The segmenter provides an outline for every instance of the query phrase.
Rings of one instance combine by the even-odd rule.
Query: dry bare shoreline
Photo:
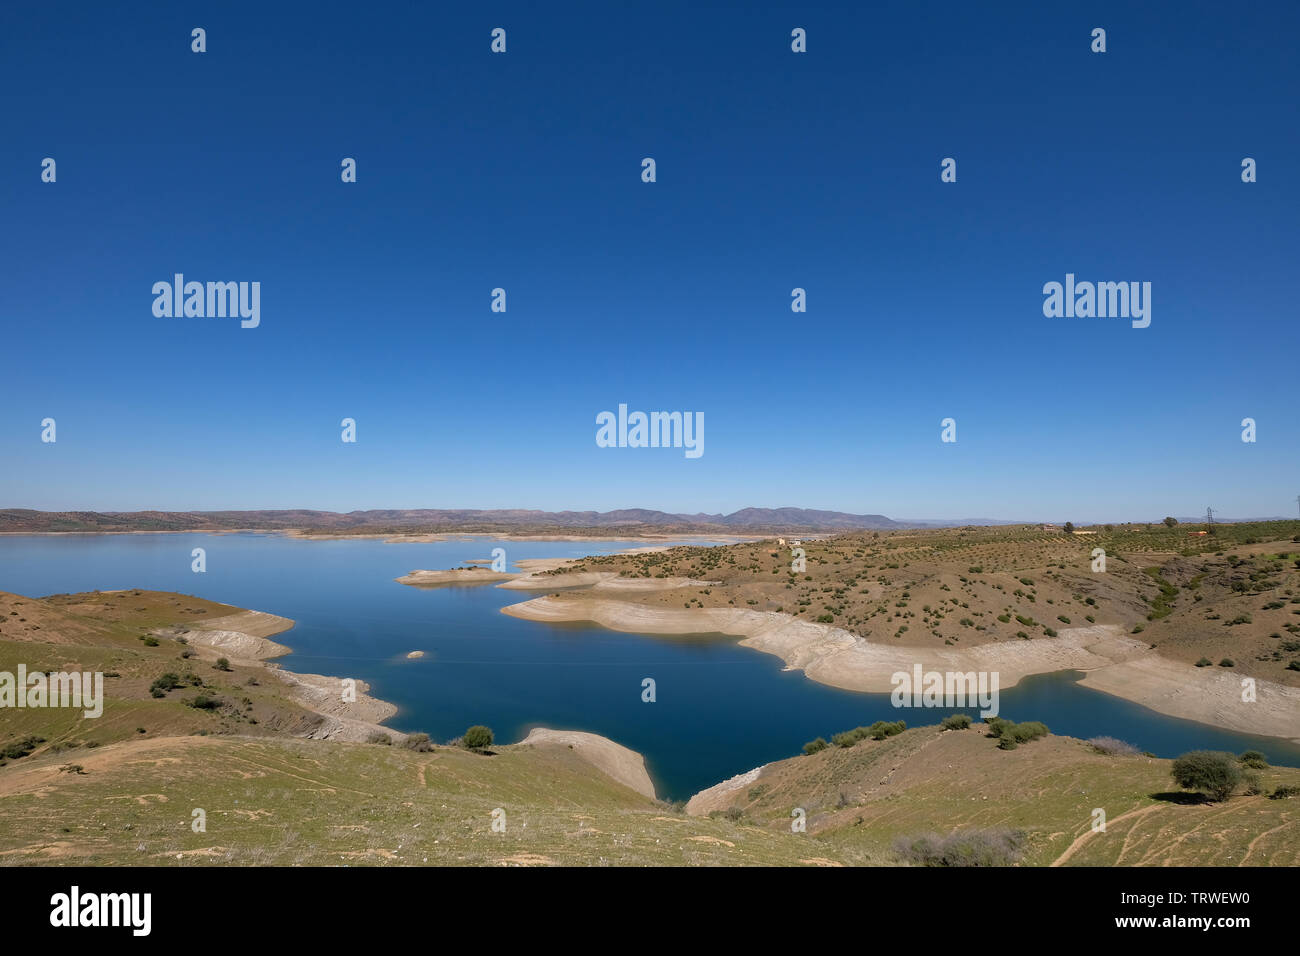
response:
[[[832,625],[801,620],[781,612],[729,608],[657,609],[617,598],[643,590],[661,590],[709,584],[687,578],[629,579],[608,571],[555,573],[574,561],[556,558],[518,561],[519,573],[507,574],[496,586],[504,589],[558,592],[501,608],[503,614],[530,620],[556,623],[589,622],[617,631],[688,637],[717,633],[739,638],[740,645],[781,657],[787,669],[802,670],[809,679],[844,690],[887,694],[895,688],[890,676],[921,664],[923,671],[997,671],[1003,690],[1032,675],[1072,670],[1085,672],[1080,686],[1125,699],[1165,715],[1251,735],[1278,737],[1300,744],[1300,690],[1260,679],[1253,703],[1242,702],[1240,680],[1232,674],[1195,667],[1165,658],[1113,625],[1064,628],[1057,637],[956,649],[873,643]],[[436,576],[452,572],[414,571],[398,581],[416,585],[420,575]],[[666,545],[629,549],[626,553],[663,551]]]
[[[1083,686],[1126,699],[1165,715],[1247,734],[1285,738],[1300,744],[1300,689],[1258,680],[1256,702],[1243,703],[1241,681],[1230,674],[1194,667],[1164,658],[1112,625],[1065,628],[1057,638],[990,644],[968,649],[886,645],[870,642],[832,625],[803,621],[780,612],[725,608],[665,609],[573,592],[539,597],[501,608],[502,613],[529,620],[548,622],[589,622],[617,631],[688,637],[718,633],[739,638],[740,645],[781,657],[788,669],[802,670],[809,679],[841,689],[884,694],[895,689],[890,676],[899,671],[910,673],[918,663],[924,671],[998,671],[1001,689],[1010,688],[1029,675],[1067,670],[1084,671]]]
[[[365,744],[374,734],[386,734],[395,744],[405,741],[408,735],[381,725],[399,712],[396,705],[369,695],[370,686],[363,680],[355,679],[355,701],[344,700],[344,678],[288,671],[272,659],[292,653],[292,647],[269,639],[294,627],[294,620],[257,610],[243,610],[231,614],[198,620],[188,627],[163,629],[170,637],[180,636],[206,660],[224,656],[246,665],[259,664],[273,672],[287,688],[291,699],[325,719],[306,738]],[[567,747],[597,770],[644,796],[655,799],[655,790],[641,754],[600,735],[587,732],[536,727],[516,746],[539,747]]]
[[[408,736],[379,725],[399,712],[395,705],[368,695],[369,685],[360,679],[355,681],[356,701],[344,701],[342,678],[288,671],[271,660],[292,653],[292,647],[269,639],[294,627],[294,620],[265,612],[246,610],[219,617],[202,619],[183,629],[164,629],[172,636],[181,636],[205,658],[226,657],[248,665],[259,664],[275,673],[287,687],[291,699],[325,719],[308,737],[362,743],[375,733],[384,733],[401,741]]]

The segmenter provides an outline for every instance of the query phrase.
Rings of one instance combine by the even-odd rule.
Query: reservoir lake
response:
[[[447,741],[479,722],[492,728],[499,743],[517,742],[535,726],[599,733],[643,754],[660,798],[677,800],[758,765],[798,754],[806,741],[881,720],[903,719],[911,726],[936,723],[953,710],[894,708],[888,694],[862,694],[824,686],[784,668],[780,658],[745,648],[723,635],[659,637],[608,631],[594,626],[545,624],[509,617],[499,609],[547,592],[506,590],[489,585],[418,589],[393,580],[414,569],[443,569],[492,558],[492,548],[504,548],[511,569],[518,560],[610,553],[645,543],[625,541],[513,541],[455,536],[433,543],[386,543],[381,539],[307,540],[266,533],[188,534],[0,535],[0,590],[36,597],[57,593],[138,588],[173,591],[292,618],[296,627],[273,638],[294,650],[276,662],[290,671],[363,679],[374,695],[400,708],[386,726]],[[1166,716],[1077,684],[1078,671],[1033,676],[1000,693],[1001,717],[1045,722],[1053,733],[1083,738],[1111,735],[1164,758],[1195,749],[1260,750],[1277,765],[1300,766],[1300,747],[1280,738],[1248,736]],[[207,572],[191,571],[191,550],[205,548]],[[657,701],[642,702],[642,680],[655,680]]]

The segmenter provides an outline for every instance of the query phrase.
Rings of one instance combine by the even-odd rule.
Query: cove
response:
[[[448,740],[477,722],[491,726],[500,742],[517,742],[535,725],[600,733],[643,754],[660,797],[676,800],[767,762],[797,755],[806,741],[881,720],[905,720],[912,726],[938,722],[950,709],[893,708],[889,694],[862,694],[819,685],[796,671],[783,671],[780,659],[741,646],[722,635],[659,637],[613,632],[592,626],[542,624],[502,615],[499,608],[537,594],[482,586],[418,590],[393,580],[415,568],[454,568],[504,547],[509,567],[522,559],[607,553],[638,545],[628,541],[504,541],[482,537],[390,545],[378,539],[311,541],[271,533],[0,536],[0,589],[31,596],[136,587],[185,593],[293,618],[297,626],[276,638],[294,649],[278,662],[288,670],[364,679],[375,695],[400,707],[388,726]],[[1001,691],[1001,717],[1045,722],[1054,733],[1078,737],[1115,736],[1157,756],[1172,757],[1191,749],[1260,750],[1277,765],[1300,766],[1300,748],[1285,740],[1237,734],[1167,716],[1078,685],[1078,672],[1034,676]],[[207,573],[192,573],[190,551],[197,546],[207,551]],[[641,702],[642,679],[656,680],[657,702]],[[425,658],[407,660],[412,650],[424,650]]]

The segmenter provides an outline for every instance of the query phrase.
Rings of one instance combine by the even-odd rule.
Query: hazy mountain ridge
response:
[[[0,509],[0,532],[222,531],[227,530],[299,530],[329,533],[382,533],[386,532],[600,530],[675,532],[740,532],[876,530],[908,527],[883,516],[788,508],[748,508],[729,514],[672,514],[650,509],[621,509],[607,512],[585,511],[552,512],[524,509],[382,509],[341,513],[300,509],[255,511],[117,512],[47,512],[24,509]]]
[[[292,530],[325,534],[393,534],[473,532],[672,534],[706,533],[729,534],[808,533],[1034,524],[1038,521],[977,518],[947,519],[894,519],[878,514],[858,514],[792,507],[750,508],[727,514],[678,514],[649,509],[620,509],[609,511],[545,511],[533,509],[373,509],[343,513],[305,509],[264,510],[99,512],[91,511],[50,512],[27,509],[0,509],[0,533],[173,531]],[[1217,522],[1228,524],[1270,519],[1215,518]],[[1179,518],[1180,524],[1197,525],[1196,518]]]

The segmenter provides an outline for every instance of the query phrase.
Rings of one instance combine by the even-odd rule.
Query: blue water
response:
[[[537,594],[485,586],[421,590],[393,581],[412,569],[455,567],[504,547],[510,564],[533,557],[572,557],[621,550],[628,542],[515,542],[478,538],[422,544],[387,544],[380,540],[307,541],[269,534],[0,536],[0,590],[29,595],[134,588],[176,591],[293,618],[297,626],[277,638],[295,651],[279,661],[289,670],[364,679],[375,694],[401,708],[388,725],[403,731],[425,731],[437,740],[451,739],[476,722],[491,726],[500,742],[516,742],[534,725],[601,733],[643,754],[660,796],[678,800],[737,773],[798,753],[809,739],[883,719],[929,724],[948,712],[896,710],[887,696],[838,691],[784,670],[778,658],[741,647],[725,636],[670,638],[617,633],[594,627],[535,623],[500,614],[499,609]],[[1161,715],[1129,702],[1077,686],[1077,672],[1032,677],[1001,693],[1002,717],[1043,721],[1056,733],[1085,738],[1109,734],[1165,758],[1197,748],[1262,751],[1276,764],[1300,767],[1300,747],[1278,739],[1235,734]],[[206,548],[207,572],[192,573],[190,553],[194,547]],[[642,679],[656,680],[657,702],[641,702]],[[405,659],[412,649],[426,651],[424,659]]]

